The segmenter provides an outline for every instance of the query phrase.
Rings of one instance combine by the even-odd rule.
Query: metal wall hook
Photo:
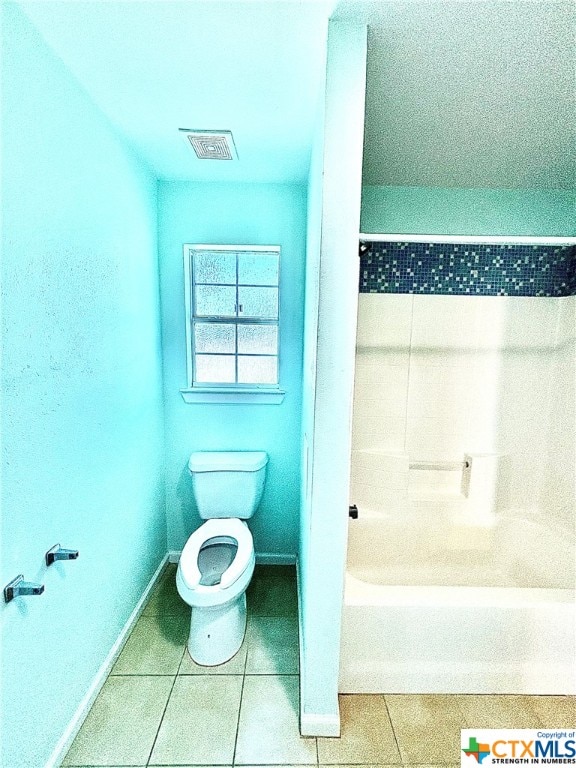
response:
[[[70,560],[77,559],[79,555],[79,550],[65,549],[61,548],[59,542],[46,552],[45,557],[46,566],[49,566],[58,560]]]
[[[24,577],[21,573],[7,585],[4,587],[4,597],[6,604],[18,596],[41,595],[44,591],[44,585],[23,581]]]

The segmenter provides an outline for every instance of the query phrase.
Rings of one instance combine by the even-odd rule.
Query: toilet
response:
[[[264,487],[268,455],[262,451],[247,452],[195,452],[190,457],[188,465],[192,478],[194,495],[200,517],[205,521],[188,539],[180,557],[176,578],[177,589],[182,598],[191,608],[191,623],[188,648],[191,657],[198,665],[211,666],[222,664],[234,656],[242,644],[246,626],[246,591],[254,571],[255,559],[252,535],[245,521],[251,518],[259,505]]]

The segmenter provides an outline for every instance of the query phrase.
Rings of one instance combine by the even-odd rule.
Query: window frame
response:
[[[184,259],[186,331],[187,388],[181,391],[186,402],[194,402],[193,393],[219,393],[227,395],[238,393],[245,395],[264,394],[285,394],[280,388],[281,316],[280,303],[281,264],[281,245],[234,245],[190,244],[183,245]],[[257,383],[219,382],[211,383],[195,382],[195,349],[194,320],[202,322],[204,318],[195,316],[195,303],[194,253],[202,251],[243,252],[250,253],[273,252],[278,254],[278,279],[276,287],[278,292],[278,307],[277,318],[273,320],[236,317],[214,316],[205,318],[206,322],[254,325],[262,324],[276,326],[277,334],[276,356],[277,366],[277,382],[273,384]],[[235,350],[236,368],[239,355]],[[268,402],[282,402],[275,399]]]

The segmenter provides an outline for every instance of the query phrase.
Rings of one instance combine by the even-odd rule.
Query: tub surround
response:
[[[351,504],[362,498],[373,509],[385,504],[402,508],[409,488],[389,459],[379,467],[366,464],[366,451],[409,456],[409,461],[463,461],[465,454],[494,454],[501,457],[494,504],[496,511],[514,510],[559,521],[568,530],[573,530],[574,478],[567,468],[575,465],[574,388],[574,361],[576,297],[558,298],[360,294],[354,400]],[[421,482],[440,493],[445,485],[459,495],[462,472],[421,472],[410,470],[411,485]]]
[[[459,296],[362,293],[359,301],[350,503],[358,505],[359,519],[350,521],[342,639],[340,692],[494,693],[575,694],[574,535],[575,391],[576,297]]]

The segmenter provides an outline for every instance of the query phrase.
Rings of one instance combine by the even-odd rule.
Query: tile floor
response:
[[[185,651],[190,609],[180,600],[175,587],[175,566],[169,566],[144,610],[63,763],[66,768],[175,766],[353,766],[396,765],[443,766],[459,764],[460,727],[576,727],[576,703],[573,697],[421,695],[341,695],[342,737],[338,739],[300,737],[298,729],[298,643],[297,604],[294,568],[258,566],[247,594],[249,618],[245,642],[236,656],[225,665],[210,669],[197,666]]]

